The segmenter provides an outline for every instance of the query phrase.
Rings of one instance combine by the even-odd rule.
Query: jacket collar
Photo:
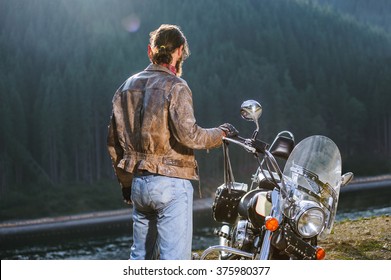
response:
[[[145,70],[146,71],[161,71],[166,72],[172,75],[176,75],[174,73],[167,68],[161,65],[157,64],[150,63],[152,64],[149,64]]]

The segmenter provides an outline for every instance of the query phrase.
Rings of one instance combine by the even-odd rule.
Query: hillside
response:
[[[214,127],[226,122],[233,123],[244,137],[250,136],[255,126],[240,119],[239,106],[246,99],[256,99],[263,105],[260,138],[269,143],[280,130],[290,130],[298,141],[310,135],[321,134],[332,138],[340,148],[345,170],[363,176],[391,173],[391,94],[391,39],[385,33],[348,18],[333,10],[302,0],[247,0],[237,1],[215,0],[186,1],[176,0],[127,1],[87,0],[80,1],[56,0],[22,1],[2,0],[0,6],[0,183],[1,204],[17,206],[22,200],[20,219],[31,210],[59,213],[59,208],[73,207],[73,212],[102,210],[108,204],[101,200],[115,196],[119,189],[106,148],[107,127],[111,113],[111,100],[114,92],[129,75],[145,68],[149,62],[146,53],[149,32],[163,23],[179,24],[187,36],[192,54],[184,66],[184,77],[193,91],[194,104],[198,125],[205,127]],[[209,152],[196,150],[202,185],[207,193],[223,178],[222,153],[220,148]],[[246,181],[255,170],[255,160],[239,149],[232,149],[232,160],[236,179]],[[371,6],[381,8],[385,1],[372,1]],[[66,197],[76,200],[63,200],[69,189],[75,192]],[[97,185],[102,188],[98,193],[93,190]]]
[[[379,28],[384,30],[386,32],[391,36],[391,2],[387,0],[377,0],[374,6],[372,1],[364,0],[346,0],[342,1],[338,0],[313,0],[318,2],[323,5],[327,5],[333,9],[353,18],[358,21],[367,24],[371,25],[375,28]]]

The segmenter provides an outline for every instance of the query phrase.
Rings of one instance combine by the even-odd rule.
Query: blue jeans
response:
[[[193,223],[192,219],[193,187],[189,180],[156,175],[149,175],[145,176],[135,176],[133,180],[131,197],[133,204],[133,244],[131,248],[130,259],[166,259],[170,260],[179,259],[191,259],[192,239]]]

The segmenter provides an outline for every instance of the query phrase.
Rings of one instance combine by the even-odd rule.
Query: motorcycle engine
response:
[[[238,249],[249,252],[256,246],[254,246],[255,234],[254,229],[251,223],[246,220],[239,220],[236,227],[233,229],[232,240],[232,247]]]

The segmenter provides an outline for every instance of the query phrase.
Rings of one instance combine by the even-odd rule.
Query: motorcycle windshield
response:
[[[287,161],[283,172],[285,184],[285,190],[282,195],[283,203],[281,204],[282,210],[287,217],[291,219],[295,219],[295,215],[298,215],[301,205],[308,205],[308,202],[322,209],[325,215],[325,226],[323,229],[322,235],[330,233],[335,218],[338,200],[341,181],[341,156],[338,148],[332,140],[324,136],[318,135],[306,138],[297,144],[290,155]]]

